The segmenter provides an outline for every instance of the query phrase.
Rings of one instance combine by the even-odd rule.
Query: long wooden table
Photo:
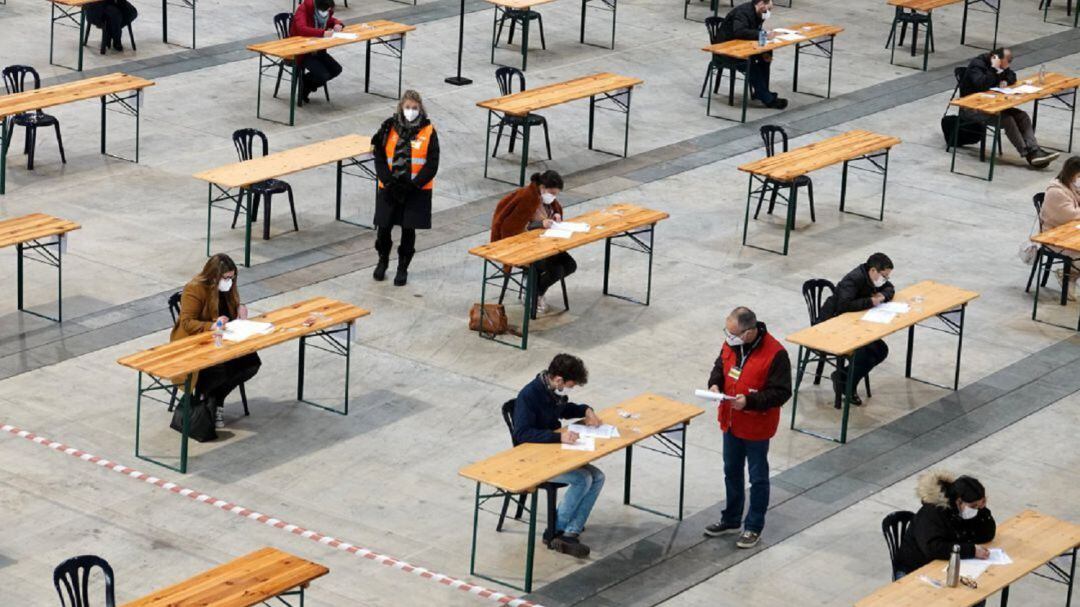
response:
[[[194,377],[201,370],[295,339],[299,339],[299,353],[297,401],[347,416],[349,403],[349,376],[352,335],[355,321],[370,314],[368,310],[343,302],[323,297],[316,297],[250,319],[275,325],[270,333],[251,337],[241,342],[224,341],[222,347],[215,346],[213,333],[206,332],[186,337],[121,358],[117,363],[138,371],[137,412],[135,443],[135,457],[161,465],[181,473],[186,473],[187,467],[191,402]],[[175,392],[175,386],[168,384],[182,384],[184,394],[178,406],[182,407],[183,423],[180,451],[180,466],[176,467],[143,454],[140,449],[141,404],[144,395],[157,391]],[[345,358],[344,409],[337,409],[304,399],[305,357],[308,339],[319,338],[323,343],[313,347]],[[143,374],[150,378],[149,386],[143,387]],[[149,400],[161,400],[148,395]]]
[[[780,29],[791,30],[794,34],[783,34],[792,38],[784,39],[775,37],[762,47],[756,40],[731,40],[707,46],[702,49],[715,57],[722,57],[731,62],[739,62],[744,63],[742,105],[740,122],[745,122],[750,93],[747,75],[752,68],[751,63],[754,58],[791,45],[795,45],[794,61],[793,92],[798,92],[799,58],[801,54],[820,57],[828,59],[828,83],[825,98],[831,97],[831,87],[834,41],[837,34],[844,31],[842,27],[807,22]],[[714,69],[710,68],[707,80],[707,116],[711,116],[711,104],[714,86],[714,78],[720,78],[723,67],[718,66]],[[734,79],[730,79],[729,97],[729,105],[733,105]],[[811,93],[805,93],[820,97]]]
[[[479,102],[477,106],[488,110],[485,143],[484,177],[488,178],[488,159],[490,148],[490,137],[493,131],[492,117],[500,114],[509,116],[524,117],[543,109],[586,98],[590,100],[589,113],[588,149],[609,153],[593,147],[596,106],[604,102],[610,102],[610,106],[601,108],[625,114],[624,147],[621,156],[625,157],[628,152],[629,124],[631,93],[634,87],[644,83],[641,79],[604,72],[582,77]],[[523,134],[521,161],[518,185],[524,185],[528,161],[530,128],[526,120],[522,126]]]
[[[261,116],[261,96],[263,76],[276,70],[288,69],[290,77],[290,101],[288,126],[294,125],[297,99],[297,90],[301,79],[303,55],[360,42],[366,42],[365,67],[365,92],[370,92],[370,72],[373,47],[383,47],[384,51],[374,53],[396,59],[398,63],[398,79],[396,100],[401,94],[403,56],[406,33],[416,30],[414,26],[383,20],[373,21],[345,26],[341,33],[357,36],[355,38],[295,36],[249,45],[248,49],[259,54],[257,118],[278,122]],[[272,79],[278,74],[269,74]]]
[[[494,7],[491,52],[491,63],[495,65],[495,52],[502,34],[506,20],[511,19],[511,14],[526,12],[537,6],[549,3],[556,0],[485,0]],[[610,47],[601,47],[614,49],[615,44],[617,0],[581,0],[581,11],[579,43],[594,45],[585,41],[586,17],[590,2],[596,5],[590,8],[612,13],[611,42]],[[527,71],[529,36],[531,19],[521,19],[522,33],[521,41],[522,71]],[[512,44],[513,30],[512,26],[508,44]],[[543,33],[541,27],[541,35],[543,41]]]
[[[459,475],[476,482],[470,567],[470,574],[516,588],[511,584],[477,573],[475,565],[478,518],[482,503],[492,499],[528,494],[530,499],[525,576],[523,592],[531,592],[534,559],[537,504],[537,486],[567,472],[574,470],[621,450],[626,451],[623,504],[682,521],[684,491],[686,430],[691,420],[705,412],[702,408],[672,400],[662,396],[645,393],[599,412],[602,422],[619,428],[619,438],[595,439],[595,451],[564,450],[560,444],[526,443],[460,469]],[[661,442],[665,453],[680,459],[679,508],[675,517],[634,505],[630,502],[633,445],[653,436]],[[481,485],[493,487],[493,493],[481,494]],[[678,440],[671,438],[670,434],[679,434]]]
[[[121,73],[114,73],[108,75],[84,79],[68,83],[50,86],[20,93],[0,96],[0,195],[6,192],[6,157],[10,143],[7,139],[9,121],[19,114],[26,112],[40,110],[59,105],[95,98],[101,98],[101,153],[121,160],[133,160],[107,153],[106,144],[107,108],[117,106],[117,111],[133,116],[135,120],[135,152],[134,163],[139,161],[139,123],[142,89],[155,85],[153,81]],[[121,96],[125,91],[130,94]]]
[[[888,169],[888,159],[891,148],[901,143],[899,138],[863,130],[853,130],[848,132],[739,166],[739,170],[749,174],[749,181],[742,244],[767,251],[787,255],[791,230],[793,229],[797,199],[797,179],[811,172],[839,163],[843,163],[839,211],[881,221],[883,220]],[[747,243],[751,199],[758,194],[758,212],[766,193],[771,193],[770,214],[780,189],[785,186],[789,188],[789,194],[786,198],[787,214],[785,225],[783,250],[779,251]],[[878,217],[845,210],[847,178],[849,163],[865,160],[871,167],[854,167],[883,176],[881,204]],[[761,184],[756,190],[755,183]],[[754,213],[755,220],[759,212]]]
[[[253,196],[251,185],[336,162],[335,220],[370,229],[372,226],[354,221],[342,219],[342,175],[348,175],[370,180],[377,184],[377,178],[373,165],[371,137],[352,134],[271,154],[197,173],[194,178],[208,182],[208,214],[206,255],[210,256],[211,236],[211,217],[213,208],[228,210],[242,209],[245,216],[245,242],[244,265],[250,267],[251,237],[251,215]],[[269,239],[269,212],[264,217],[264,239]],[[236,205],[235,209],[227,209],[216,204],[227,200]],[[360,172],[348,172],[347,168],[355,168]]]
[[[305,591],[312,581],[329,573],[328,568],[274,548],[265,547],[168,587],[124,604],[123,607],[253,607],[275,598],[288,605],[281,597],[298,597],[299,605],[303,605]]]
[[[62,256],[66,249],[66,234],[81,228],[79,224],[40,213],[35,213],[24,216],[0,221],[0,248],[15,245],[17,252],[17,300],[18,310],[49,320],[60,322],[62,318]],[[57,317],[53,318],[24,308],[24,258],[57,268]]]
[[[1074,251],[1080,250],[1080,220],[1076,220],[1042,232],[1032,237],[1032,241],[1044,246]],[[1032,275],[1035,281],[1035,292],[1033,304],[1032,319],[1041,322],[1037,317],[1038,304],[1044,269],[1044,261],[1043,256],[1039,254],[1037,263]],[[1067,304],[1067,293],[1062,293],[1062,305]],[[1072,281],[1080,280],[1080,276],[1076,276],[1075,272],[1070,274]],[[1075,329],[1080,332],[1080,320],[1079,318]],[[1053,323],[1048,323],[1065,328],[1073,328]],[[1044,271],[1049,272],[1049,260]]]
[[[791,429],[841,443],[846,443],[851,403],[855,388],[852,373],[847,373],[839,438],[797,427],[796,421],[799,386],[809,363],[824,354],[836,360],[826,360],[839,370],[849,369],[856,350],[905,329],[908,331],[905,370],[905,377],[946,389],[950,387],[911,377],[915,327],[924,321],[937,316],[944,328],[927,327],[957,336],[956,364],[951,390],[958,389],[966,307],[969,302],[980,296],[977,292],[927,280],[896,292],[893,302],[910,304],[909,312],[896,315],[892,322],[885,324],[861,320],[866,311],[845,313],[787,336],[786,340],[799,346],[795,386],[792,404]]]
[[[1026,510],[998,525],[996,536],[989,546],[1003,549],[1013,561],[1010,565],[993,565],[977,578],[977,588],[973,589],[961,584],[954,588],[944,587],[944,571],[948,561],[936,560],[867,596],[856,603],[856,607],[970,607],[984,601],[996,593],[1001,592],[1001,607],[1007,607],[1011,585],[1041,567],[1048,566],[1052,576],[1036,574],[1067,586],[1066,606],[1071,602],[1076,566],[1077,550],[1080,545],[1080,525],[1065,521],[1031,510]],[[1071,552],[1071,565],[1060,565],[1052,561],[1059,557],[1069,557]],[[943,587],[937,588],[923,581],[923,576],[940,582]]]
[[[996,49],[999,25],[1001,0],[888,0],[886,4],[895,7],[894,16],[885,48],[891,48],[890,65],[894,62],[897,39],[897,27],[906,17],[910,19],[920,13],[926,13],[925,22],[927,31],[925,36],[922,71],[926,71],[928,66],[928,56],[933,46],[933,27],[932,14],[935,9],[958,3],[963,3],[964,7],[960,42],[963,46],[966,42],[966,33],[969,8],[973,5],[985,4],[988,9],[969,9],[975,12],[989,12],[995,14],[995,20],[992,49]],[[911,51],[911,56],[915,57],[918,34],[918,23],[913,25]]]
[[[1080,77],[1072,77],[1052,72],[1044,74],[1044,80],[1040,83],[1037,75],[1024,77],[1008,88],[1013,88],[1023,85],[1039,86],[1039,91],[1032,93],[1008,95],[994,91],[976,93],[950,101],[950,106],[954,106],[963,111],[976,112],[993,117],[992,126],[994,131],[992,152],[998,144],[1001,131],[1001,115],[1005,111],[1033,101],[1034,105],[1032,122],[1033,130],[1037,127],[1039,101],[1052,100],[1062,105],[1058,106],[1045,104],[1048,107],[1070,112],[1068,153],[1072,152],[1076,107],[1077,89],[1080,85]],[[995,167],[995,154],[990,153],[988,181],[992,181]],[[950,171],[955,172],[957,146],[953,146]],[[960,121],[956,120],[953,137],[954,142],[958,135]]]
[[[527,349],[530,319],[533,313],[538,274],[536,263],[560,253],[600,240],[605,240],[605,253],[603,294],[648,306],[651,299],[651,281],[655,225],[668,217],[668,213],[623,203],[588,212],[573,218],[565,218],[566,222],[587,223],[590,227],[589,232],[576,232],[568,239],[543,237],[544,229],[532,230],[470,249],[469,253],[484,260],[484,272],[481,294],[481,304],[486,303],[486,291],[488,284],[501,285],[499,300],[500,305],[516,267],[525,288],[525,310],[523,316],[520,344],[514,344],[500,340],[497,336],[478,332],[481,337]],[[626,296],[609,292],[609,279],[612,245],[648,255],[647,293],[644,302]],[[629,244],[621,243],[624,238]]]

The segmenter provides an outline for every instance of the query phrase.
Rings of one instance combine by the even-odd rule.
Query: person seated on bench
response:
[[[100,48],[100,53],[105,55],[106,49],[110,46],[117,51],[123,52],[122,33],[138,16],[138,10],[127,0],[102,0],[84,6],[85,16],[88,23],[103,30],[103,36]]]
[[[240,303],[237,286],[237,266],[227,254],[216,254],[209,259],[200,273],[183,288],[180,304],[180,312],[170,336],[170,342],[192,335],[214,330],[216,324],[220,322],[222,327],[231,320],[248,318],[247,307]],[[255,376],[262,364],[257,353],[252,353],[199,371],[195,379],[196,398],[202,401],[208,401],[215,407],[215,427],[224,428],[223,405],[226,398],[234,389]]]
[[[514,236],[531,229],[547,228],[563,219],[563,210],[557,198],[564,184],[560,174],[552,170],[533,174],[528,185],[512,192],[499,201],[494,212],[491,230],[491,242]],[[576,271],[577,267],[576,261],[565,251],[536,263],[538,280],[537,313],[545,313],[548,308],[544,295],[550,287]]]
[[[586,426],[598,426],[602,423],[590,406],[569,402],[568,392],[587,383],[588,373],[582,360],[569,354],[561,353],[555,356],[547,368],[521,390],[517,396],[513,412],[513,431],[515,443],[576,443],[579,435],[568,430],[561,433],[556,432],[561,426],[561,419],[583,418]],[[587,465],[552,478],[550,482],[568,484],[567,489],[557,509],[557,522],[554,537],[545,537],[544,541],[550,549],[579,558],[587,557],[590,551],[588,546],[580,542],[579,538],[605,481],[605,475],[592,464]]]
[[[770,17],[773,4],[772,0],[752,0],[735,7],[723,19],[720,30],[720,43],[732,40],[758,40],[765,21]],[[767,107],[781,110],[787,107],[788,101],[769,89],[772,52],[753,56],[750,62],[749,74],[745,74],[751,90],[751,97],[760,101]],[[736,67],[741,73],[746,69],[744,61],[736,61]],[[766,36],[770,39],[775,38],[775,32],[768,32]],[[724,58],[725,62],[733,60]]]
[[[340,32],[345,25],[333,16],[334,0],[303,0],[295,13],[291,22],[290,35],[310,37],[332,37],[335,32]],[[312,53],[306,54],[299,58],[303,69],[303,76],[300,99],[300,105],[310,102],[310,94],[341,74],[342,66],[324,50]]]
[[[1017,80],[1016,74],[1009,68],[1014,54],[1007,48],[1000,48],[987,53],[980,54],[969,62],[960,84],[960,95],[965,96],[988,91],[993,88],[1012,86]],[[1060,155],[1039,148],[1030,116],[1018,108],[1010,108],[1001,113],[1001,126],[1009,140],[1019,153],[1033,168],[1044,168]],[[985,126],[995,120],[995,116],[961,108],[960,115],[966,121],[973,121]]]
[[[1059,174],[1047,187],[1039,217],[1041,227],[1043,231],[1049,230],[1073,221],[1080,220],[1080,156],[1072,156],[1066,160]],[[1074,259],[1073,268],[1069,275],[1073,286],[1068,295],[1069,300],[1075,300],[1080,288],[1080,257],[1080,251],[1062,249],[1058,249],[1059,252]],[[1064,282],[1063,271],[1058,268],[1055,273],[1060,285]]]

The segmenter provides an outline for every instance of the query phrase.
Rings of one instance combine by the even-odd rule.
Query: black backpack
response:
[[[963,119],[958,115],[948,115],[941,118],[941,127],[945,142],[947,147],[956,147],[953,142],[954,132],[956,132],[956,121],[960,121],[959,129],[957,136],[959,146],[971,145],[979,143],[982,141],[985,135],[985,125],[976,121]]]

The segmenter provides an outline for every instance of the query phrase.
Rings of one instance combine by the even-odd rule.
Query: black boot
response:
[[[385,280],[386,273],[389,263],[389,255],[379,254],[378,261],[373,273],[374,280],[379,281]]]
[[[413,253],[403,253],[399,251],[398,263],[394,283],[395,286],[404,286],[407,282],[407,271],[413,255]]]

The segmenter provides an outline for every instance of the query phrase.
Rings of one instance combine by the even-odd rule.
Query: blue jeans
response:
[[[605,481],[604,473],[590,463],[581,468],[562,474],[550,480],[554,482],[563,483],[569,485],[557,510],[556,530],[575,535],[582,531]]]
[[[770,492],[768,460],[769,440],[752,441],[735,437],[730,431],[723,434],[723,452],[726,495],[726,506],[722,513],[722,522],[735,525],[742,524],[745,530],[759,533],[763,530]],[[749,510],[744,522],[743,517],[745,495],[744,466],[749,468],[750,494]]]

